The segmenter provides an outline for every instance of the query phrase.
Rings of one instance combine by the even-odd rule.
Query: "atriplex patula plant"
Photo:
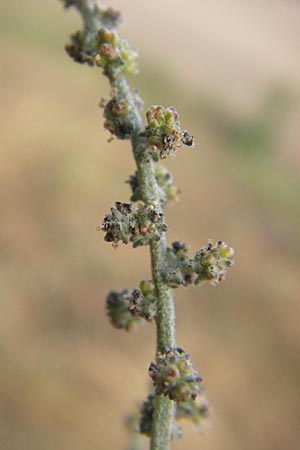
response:
[[[122,140],[127,139],[131,140],[133,156],[136,164],[136,172],[130,176],[128,181],[132,190],[131,203],[118,201],[104,219],[100,228],[105,234],[104,239],[115,247],[121,242],[127,244],[132,241],[133,247],[148,245],[150,250],[152,279],[142,281],[138,288],[110,293],[107,298],[106,307],[111,322],[116,328],[129,330],[144,320],[156,323],[157,337],[156,356],[148,370],[153,382],[153,391],[142,405],[138,431],[149,436],[151,450],[167,450],[172,438],[180,436],[180,429],[173,421],[183,417],[189,418],[196,424],[200,424],[207,413],[208,408],[202,395],[202,381],[195,369],[188,354],[175,344],[175,321],[172,288],[192,284],[199,285],[206,281],[216,284],[224,280],[227,270],[233,263],[234,252],[225,242],[209,243],[196,252],[193,258],[189,258],[187,246],[179,240],[167,248],[166,239],[167,226],[163,211],[166,204],[176,198],[177,191],[172,182],[172,176],[165,167],[157,164],[161,160],[173,155],[181,146],[194,146],[194,138],[186,131],[181,129],[178,113],[174,107],[151,106],[146,113],[147,124],[143,125],[140,111],[144,105],[136,91],[131,90],[126,80],[126,73],[137,73],[137,53],[131,49],[127,41],[120,38],[116,30],[121,15],[112,9],[104,7],[95,0],[62,0],[66,7],[75,7],[82,16],[84,28],[71,36],[71,42],[65,46],[68,54],[77,62],[102,69],[112,88],[109,101],[99,104],[104,110],[104,126],[112,135]]]

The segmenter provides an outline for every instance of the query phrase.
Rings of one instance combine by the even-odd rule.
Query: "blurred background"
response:
[[[292,450],[300,447],[300,329],[299,275],[300,256],[300,149],[299,134],[300,112],[300,6],[298,1],[268,0],[144,1],[111,0],[110,5],[121,10],[126,21],[121,31],[140,52],[140,75],[129,82],[140,89],[147,108],[152,104],[174,105],[180,113],[182,125],[196,137],[196,148],[182,150],[166,163],[182,193],[180,202],[166,208],[169,241],[185,240],[193,253],[210,239],[227,241],[236,251],[236,264],[222,285],[176,290],[177,343],[189,352],[203,379],[212,409],[210,428],[199,434],[190,424],[184,424],[184,440],[173,443],[173,450]],[[101,97],[108,97],[109,87],[98,70],[74,64],[63,49],[70,33],[81,27],[76,11],[65,12],[58,0],[0,2],[1,59],[0,72],[1,101],[0,106],[1,149],[0,164],[1,245],[0,388],[0,448],[7,450],[102,450],[125,449],[129,442],[123,421],[127,414],[136,411],[150,389],[147,368],[154,355],[155,326],[149,324],[131,334],[113,329],[106,318],[104,303],[108,291],[134,287],[150,273],[147,248],[119,247],[115,252],[96,229],[115,200],[127,201],[130,194],[126,179],[135,171],[128,142],[108,141],[98,103]]]

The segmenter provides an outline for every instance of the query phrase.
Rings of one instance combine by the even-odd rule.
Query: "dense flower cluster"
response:
[[[186,131],[181,129],[179,120],[179,116],[175,108],[171,107],[165,108],[161,106],[153,106],[146,112],[147,124],[144,133],[147,138],[147,145],[152,153],[154,158],[158,160],[159,158],[163,159],[173,154],[184,145],[189,146],[194,146],[194,138]]]
[[[138,54],[135,50],[131,49],[127,40],[121,39],[116,31],[108,28],[103,28],[98,31],[95,46],[94,63],[103,68],[103,73],[111,79],[114,79],[122,72],[134,74],[138,72],[137,58]]]
[[[97,33],[90,31],[88,27],[71,35],[71,41],[65,48],[69,55],[77,62],[82,63],[86,63],[91,66],[95,65],[101,67],[105,76],[107,76],[112,81],[116,79],[120,73],[127,73],[134,74],[138,72],[137,59],[138,55],[136,51],[130,48],[128,41],[119,37],[117,31],[113,30],[113,24],[119,20],[119,13],[110,8],[102,10],[99,9],[99,25]],[[72,2],[67,6],[74,5]]]
[[[151,321],[155,317],[156,311],[156,302],[153,283],[149,280],[143,280],[140,284],[139,288],[136,288],[130,291],[128,289],[118,292],[113,291],[108,294],[106,301],[106,306],[108,317],[110,318],[112,325],[119,329],[129,330],[135,327],[141,323],[141,318],[147,321]]]
[[[159,210],[155,202],[147,205],[141,203],[136,206],[129,203],[116,202],[116,207],[111,209],[111,213],[105,216],[102,225],[97,228],[106,232],[104,240],[111,242],[115,245],[120,241],[126,244],[129,242],[133,242],[133,247],[149,244],[151,240],[157,240],[167,230],[167,226],[164,222],[164,216]]]
[[[192,283],[196,285],[208,281],[212,284],[217,284],[224,280],[228,269],[234,264],[234,250],[223,241],[219,241],[214,245],[210,242],[204,247],[197,251],[193,259],[189,259],[187,246],[183,242],[177,241],[172,244],[172,247],[167,249],[166,258],[166,262],[164,270],[164,278],[170,287],[177,287],[181,285],[185,286]]]
[[[149,369],[149,374],[153,381],[157,394],[167,395],[172,400],[179,402],[185,402],[195,400],[196,396],[200,393],[202,379],[197,374],[191,361],[190,357],[191,356],[178,347],[177,348],[171,349],[164,354],[158,353],[156,359],[156,361],[151,363]]]
[[[128,298],[129,292],[128,290],[124,290],[120,292],[111,291],[108,295],[106,300],[106,304],[107,314],[110,319],[112,325],[119,329],[124,329],[128,331],[134,328],[141,322],[141,318],[131,313],[129,309],[129,302]]]

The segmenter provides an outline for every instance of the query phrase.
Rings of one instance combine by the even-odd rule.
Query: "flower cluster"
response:
[[[156,300],[153,283],[149,280],[143,280],[140,284],[139,288],[136,288],[130,291],[129,290],[125,290],[118,292],[113,291],[108,294],[106,301],[106,306],[108,317],[110,318],[112,325],[119,329],[130,330],[140,324],[141,320],[152,321],[156,313]]]
[[[169,286],[175,288],[181,285],[185,286],[193,283],[196,285],[208,281],[212,284],[217,284],[224,280],[228,269],[234,264],[234,250],[222,241],[218,241],[214,246],[210,241],[207,245],[196,252],[194,259],[189,259],[187,246],[183,242],[177,241],[172,244],[172,247],[167,249],[166,256],[166,261],[164,271],[164,279]]]
[[[139,289],[137,288],[132,291],[128,297],[129,305],[129,311],[135,316],[143,318],[148,321],[152,321],[156,314],[156,299],[155,295],[153,282],[150,280],[143,280],[140,284]]]
[[[214,245],[210,242],[204,247],[195,253],[195,271],[197,276],[194,282],[197,285],[207,280],[213,284],[217,284],[224,280],[228,269],[234,265],[234,250],[223,241],[219,241]]]
[[[115,136],[119,139],[130,139],[135,127],[135,121],[133,121],[135,104],[126,97],[123,97],[119,92],[115,91],[111,99],[105,104],[104,109],[104,126],[111,134]]]
[[[131,49],[127,40],[121,39],[116,31],[111,29],[110,23],[118,21],[118,13],[110,9],[99,10],[99,26],[97,34],[91,33],[88,27],[71,35],[71,43],[66,45],[66,50],[71,57],[77,62],[82,63],[86,63],[91,66],[100,66],[103,70],[103,74],[112,81],[116,79],[120,73],[129,73],[134,74],[138,72],[137,58],[138,54],[135,50]]]
[[[128,290],[124,290],[120,292],[111,291],[108,295],[106,300],[106,304],[107,314],[110,319],[112,325],[119,329],[124,329],[128,331],[134,328],[141,323],[141,319],[139,316],[132,314],[129,308],[129,302],[128,298],[129,292]]]
[[[185,402],[194,400],[200,392],[202,379],[198,376],[191,361],[190,356],[181,349],[179,347],[172,349],[163,354],[159,353],[157,354],[156,361],[151,363],[149,369],[149,374],[153,381],[156,390],[156,394],[160,394],[167,395],[172,400],[179,402]]]
[[[159,196],[161,205],[165,206],[168,202],[177,201],[179,192],[177,188],[173,184],[173,178],[170,172],[162,165],[155,166],[155,176],[156,180],[159,190]],[[132,195],[130,199],[131,201],[135,201],[142,200],[142,196],[139,185],[137,171],[135,174],[130,176],[128,182],[132,190]]]
[[[126,203],[116,202],[116,207],[111,209],[111,213],[105,216],[102,225],[97,228],[102,230],[106,233],[104,239],[108,242],[112,242],[114,246],[120,241],[126,244],[129,242],[133,242],[133,247],[149,244],[151,240],[158,240],[162,234],[167,231],[167,226],[164,221],[164,215],[160,211],[156,203],[154,202],[147,205],[141,203],[136,206],[130,203]]]
[[[103,28],[98,31],[96,39],[95,48],[94,63],[103,68],[103,72],[109,79],[114,80],[122,72],[133,74],[138,72],[137,58],[138,54],[135,50],[131,49],[127,40],[121,39],[116,31],[108,28]]]
[[[171,107],[165,108],[161,106],[153,106],[146,112],[147,122],[144,133],[147,139],[147,145],[152,153],[155,160],[162,159],[174,154],[176,151],[184,145],[189,146],[194,146],[194,138],[189,135],[187,131],[181,129],[179,120],[179,116],[175,108]]]

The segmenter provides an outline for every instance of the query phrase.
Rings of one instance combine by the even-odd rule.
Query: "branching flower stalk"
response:
[[[83,30],[72,35],[70,43],[66,45],[67,52],[75,61],[99,68],[108,79],[112,89],[109,100],[99,103],[104,110],[104,127],[115,137],[122,140],[127,139],[131,141],[137,171],[127,180],[132,190],[131,202],[118,202],[105,217],[99,229],[105,233],[105,240],[115,247],[121,242],[125,244],[132,243],[134,247],[147,244],[150,249],[152,279],[142,281],[139,287],[131,290],[126,289],[120,292],[110,292],[106,302],[107,312],[112,324],[117,328],[129,330],[143,321],[155,321],[157,334],[156,358],[149,366],[149,374],[153,382],[153,391],[142,405],[138,431],[150,437],[150,450],[168,450],[171,439],[181,436],[180,428],[174,421],[181,418],[187,418],[197,425],[201,425],[208,412],[208,406],[202,394],[202,380],[198,375],[188,354],[175,344],[175,316],[172,289],[181,285],[200,284],[206,281],[216,285],[223,280],[228,269],[233,263],[234,252],[225,242],[219,241],[214,245],[210,242],[198,251],[193,258],[189,258],[187,246],[179,240],[167,248],[164,208],[168,202],[175,199],[178,192],[172,182],[172,176],[165,167],[157,164],[161,160],[171,156],[184,146],[194,146],[194,138],[181,128],[177,111],[173,107],[151,106],[146,113],[147,124],[143,125],[141,114],[143,104],[137,92],[132,90],[126,80],[126,74],[138,73],[137,52],[131,49],[127,41],[120,38],[116,29],[121,20],[120,14],[111,8],[104,7],[95,0],[62,0],[66,8],[75,7],[83,18]]]

